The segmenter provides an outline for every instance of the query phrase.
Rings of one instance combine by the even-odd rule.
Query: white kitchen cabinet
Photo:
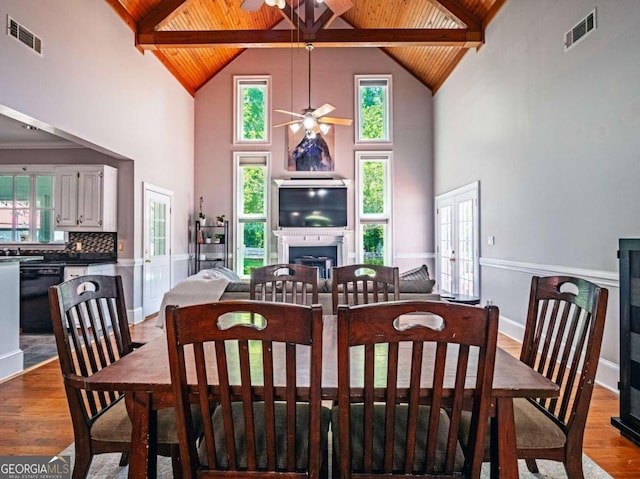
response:
[[[105,263],[105,264],[65,266],[64,271],[64,281],[83,276],[90,275],[102,275],[111,276],[115,275],[115,264],[111,263]],[[99,318],[100,314],[95,304],[93,304],[93,318]],[[82,285],[82,291],[86,291],[88,288],[84,285]],[[78,325],[78,319],[76,316],[76,325]],[[86,319],[88,322],[88,316]]]
[[[88,275],[102,275],[111,276],[115,275],[115,264],[111,263],[107,263],[103,264],[99,264],[78,266],[65,266],[64,271],[64,281],[66,281],[78,277]]]
[[[60,230],[81,231],[117,231],[117,169],[106,165],[86,166],[64,166],[56,169],[55,193],[56,201],[56,229]]]

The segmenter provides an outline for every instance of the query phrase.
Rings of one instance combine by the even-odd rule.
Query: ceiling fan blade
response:
[[[349,126],[353,123],[352,119],[341,118],[329,117],[324,116],[326,117],[319,118],[319,120],[318,121],[322,123],[326,123],[338,125]]]
[[[274,109],[275,112],[278,112],[294,116],[302,118],[304,118],[304,115],[302,114],[297,113],[285,110],[279,109]]]
[[[328,103],[325,103],[325,104],[318,108],[312,112],[312,115],[317,118],[321,117],[329,113],[334,110],[336,110],[334,106]]]
[[[273,125],[273,127],[277,127],[286,126],[294,124],[300,123],[300,120],[293,120],[291,121],[285,122]]]

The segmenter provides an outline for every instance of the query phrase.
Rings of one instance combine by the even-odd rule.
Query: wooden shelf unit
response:
[[[214,225],[202,225],[200,221],[196,221],[196,236],[195,241],[196,245],[195,252],[195,271],[196,273],[203,269],[212,268],[216,266],[221,266],[228,267],[229,253],[229,222],[225,220],[222,226]],[[219,242],[214,242],[216,237],[219,238]],[[206,241],[210,238],[210,242]]]

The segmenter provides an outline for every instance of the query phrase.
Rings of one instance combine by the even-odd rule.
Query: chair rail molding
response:
[[[480,257],[480,266],[515,271],[542,276],[555,275],[564,275],[577,276],[591,281],[601,286],[619,288],[619,282],[618,273],[609,271],[580,268],[568,266],[552,265],[490,258]]]

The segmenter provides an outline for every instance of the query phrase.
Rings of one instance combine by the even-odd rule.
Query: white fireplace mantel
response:
[[[274,230],[273,233],[277,238],[277,242],[278,262],[284,264],[289,263],[289,249],[291,246],[296,247],[307,247],[336,246],[337,254],[337,262],[336,266],[341,266],[347,263],[349,241],[353,231],[342,228],[283,228],[278,230]]]

